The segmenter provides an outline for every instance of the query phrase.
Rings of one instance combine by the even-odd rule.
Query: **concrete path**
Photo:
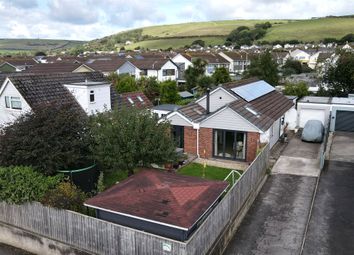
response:
[[[354,254],[354,160],[354,134],[346,133],[334,134],[333,142],[330,153],[330,160],[328,166],[324,170],[321,175],[316,196],[304,247],[303,254],[307,255],[318,254],[328,255],[333,254]]]

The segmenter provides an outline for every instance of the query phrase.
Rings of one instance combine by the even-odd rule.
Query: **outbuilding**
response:
[[[85,206],[95,209],[97,218],[166,237],[181,241],[186,241],[213,209],[220,200],[228,185],[226,181],[213,181],[195,177],[185,176],[173,173],[151,169],[144,169],[120,183],[115,185],[107,190],[90,199],[85,202]]]

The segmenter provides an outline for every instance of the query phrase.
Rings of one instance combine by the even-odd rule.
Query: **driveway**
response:
[[[354,158],[354,134],[350,133],[338,133],[334,135],[330,153],[330,160],[327,166],[321,175],[307,234],[306,236],[303,254],[309,255],[312,254],[354,254]]]
[[[272,170],[272,174],[288,174],[304,176],[308,176],[317,177],[320,175],[319,162],[319,151],[321,144],[317,143],[309,143],[301,141],[299,133],[291,139],[279,158],[275,164]]]
[[[228,246],[225,252],[226,255],[243,254],[253,254],[257,255],[270,254],[275,255],[300,254],[304,236],[307,225],[319,172],[319,152],[320,144],[308,143],[302,142],[298,134],[291,139],[272,169],[272,174],[268,179]]]

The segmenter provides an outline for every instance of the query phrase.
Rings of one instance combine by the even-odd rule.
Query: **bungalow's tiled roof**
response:
[[[0,60],[0,65],[1,65],[6,62],[14,66],[29,66],[37,64],[33,58],[18,58],[20,59],[5,58]]]
[[[23,72],[32,73],[57,73],[72,72],[76,69],[82,65],[83,64],[78,63],[64,62],[56,62],[58,63],[38,64],[34,65]]]
[[[206,117],[206,109],[205,109],[197,103],[193,103],[186,106],[180,108],[178,111],[179,112],[190,120],[194,122],[198,122],[202,120],[202,119]]]
[[[143,92],[130,92],[119,94],[116,92],[113,86],[111,86],[111,102],[112,108],[117,108],[119,109],[123,107],[129,108],[130,107],[135,107],[139,109],[148,109],[153,107],[153,105]]]
[[[157,170],[145,169],[120,183],[86,201],[85,205],[113,212],[126,214],[126,215],[154,221],[179,227],[190,229],[211,206],[228,186],[227,182],[223,181],[211,181],[196,177],[186,176]]]
[[[105,60],[95,60],[95,61],[91,63],[87,63],[86,65],[96,71],[105,72],[113,72],[117,71],[120,67],[128,61],[130,61],[131,60],[120,58],[113,58],[115,59]]]
[[[147,59],[130,59],[129,61],[134,65],[141,70],[159,70],[169,61],[171,60],[167,59],[155,58],[151,58]]]
[[[207,63],[214,64],[229,64],[229,62],[224,58],[218,54],[216,53],[196,53],[194,52],[192,53],[189,52],[186,54],[190,56],[192,60],[195,59],[199,58],[206,61]]]
[[[83,110],[74,97],[64,85],[72,83],[83,82],[86,80],[95,81],[104,81],[104,76],[100,73],[95,72],[91,73],[66,73],[44,74],[33,74],[11,75],[7,76],[29,105],[34,111],[38,105],[54,103],[59,104],[64,104],[69,103],[75,105],[80,109]]]

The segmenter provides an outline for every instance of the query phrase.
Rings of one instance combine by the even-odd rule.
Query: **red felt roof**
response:
[[[145,169],[109,189],[86,201],[85,205],[115,212],[122,213],[141,218],[188,229],[192,227],[197,221],[217,199],[227,187],[228,183],[224,181],[211,181],[196,177],[185,176],[152,169]]]

